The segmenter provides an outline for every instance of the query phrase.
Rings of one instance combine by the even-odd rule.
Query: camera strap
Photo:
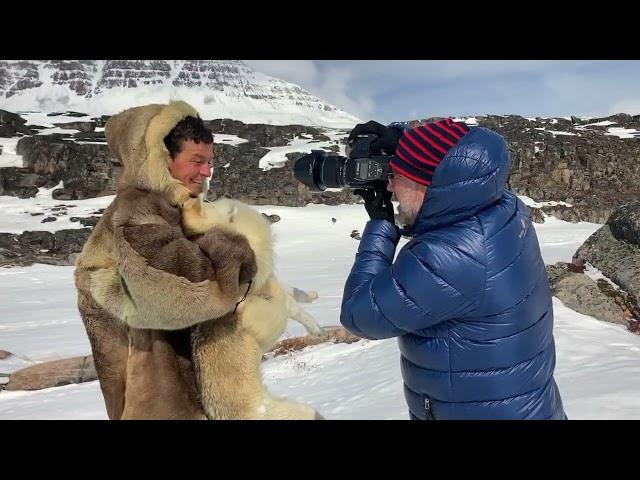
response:
[[[252,280],[249,280],[248,286],[246,291],[242,299],[238,302],[236,304],[235,308],[233,312],[235,314],[240,303],[242,303],[246,298],[250,289],[252,284]]]
[[[400,237],[401,236],[405,238],[412,238],[416,235],[408,228],[405,227],[397,229],[399,230]]]

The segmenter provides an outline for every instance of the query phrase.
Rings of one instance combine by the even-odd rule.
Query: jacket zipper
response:
[[[434,420],[433,413],[432,415],[431,405],[429,397],[425,397],[424,406],[426,413],[426,420]]]

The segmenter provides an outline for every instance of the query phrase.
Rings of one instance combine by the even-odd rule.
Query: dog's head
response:
[[[257,290],[261,287],[273,273],[274,258],[273,247],[273,237],[270,222],[259,212],[254,208],[240,201],[227,198],[221,198],[213,202],[204,202],[200,196],[198,198],[190,199],[182,204],[182,226],[186,235],[204,233],[213,227],[226,229],[242,235],[246,237],[255,254],[258,265],[258,271],[253,283]]]

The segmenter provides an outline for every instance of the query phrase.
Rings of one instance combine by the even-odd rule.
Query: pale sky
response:
[[[311,93],[364,120],[373,119],[384,122],[445,115],[516,114],[528,117],[581,115],[598,117],[622,112],[640,115],[640,61],[586,60],[575,61],[563,60],[477,60],[461,61],[393,60],[244,60],[248,64],[261,72],[299,85]]]

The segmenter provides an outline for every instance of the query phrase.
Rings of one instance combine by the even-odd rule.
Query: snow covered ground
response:
[[[392,339],[381,341],[362,341],[352,344],[323,344],[266,361],[262,366],[265,382],[272,392],[310,403],[329,419],[407,419],[407,410],[403,396],[397,342]],[[557,357],[556,377],[569,419],[640,419],[640,336],[631,334],[624,327],[606,323],[573,311],[554,298]],[[77,310],[72,267],[64,266],[36,265],[22,268],[0,268],[0,347],[17,355],[0,361],[0,373],[8,373],[37,362],[90,354],[90,348]],[[311,205],[302,208],[263,206],[257,208],[264,213],[280,215],[281,221],[273,225],[276,236],[277,273],[284,282],[299,288],[319,291],[320,299],[304,307],[324,326],[338,325],[343,285],[353,261],[358,242],[349,236],[353,229],[361,231],[367,218],[363,207],[358,205],[329,206]],[[105,419],[106,414],[97,381],[30,392],[0,392],[0,419]],[[50,198],[50,191],[43,191],[35,200],[0,196],[0,231],[18,233],[22,231],[72,227],[63,221],[41,224],[41,217],[31,217],[28,212],[48,209],[59,203],[74,204],[73,214],[106,207],[113,197],[78,201],[59,202]],[[572,224],[548,217],[546,224],[535,224],[545,262],[568,261],[585,239],[599,228],[598,224],[584,223]],[[305,331],[299,324],[291,323],[284,336],[304,335]]]

